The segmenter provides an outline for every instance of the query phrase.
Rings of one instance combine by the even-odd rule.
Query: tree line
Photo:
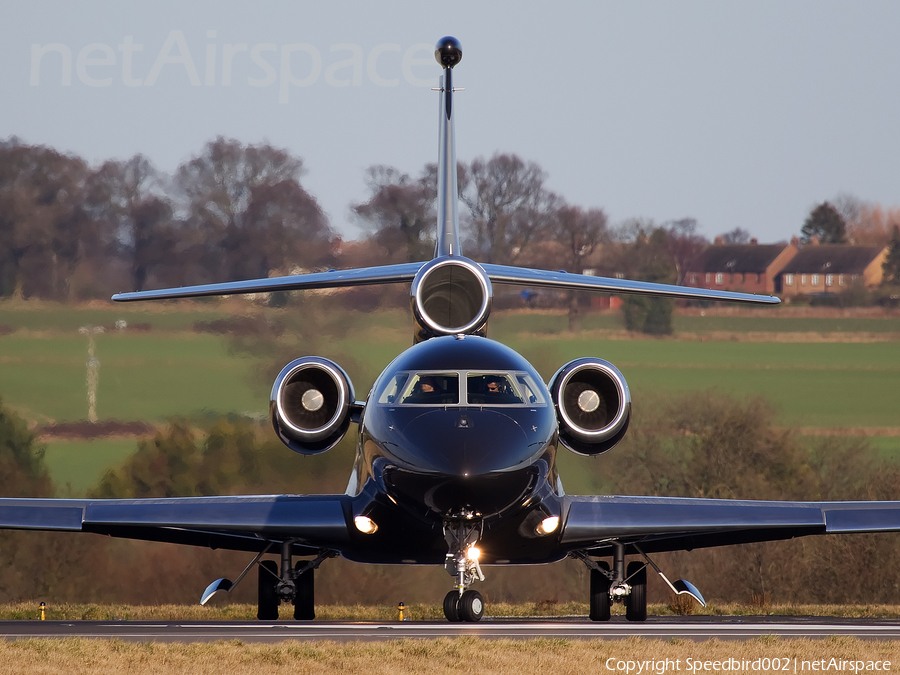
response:
[[[43,146],[28,145],[13,137],[0,143],[0,295],[68,301],[107,297],[117,291],[228,281],[331,268],[426,260],[434,251],[436,165],[428,164],[415,176],[389,166],[371,166],[366,173],[367,198],[350,208],[366,232],[360,243],[342,242],[315,198],[303,187],[304,161],[284,149],[217,137],[168,176],[142,155],[90,165],[84,159]],[[667,283],[682,283],[690,265],[710,242],[699,233],[697,221],[687,217],[662,223],[633,218],[612,226],[604,209],[573,205],[547,187],[547,174],[539,165],[508,152],[457,164],[463,244],[467,255],[478,261],[592,273]],[[806,242],[883,244],[897,239],[895,258],[900,255],[900,210],[888,211],[845,195],[814,207],[800,232]],[[628,329],[670,333],[671,302],[663,300],[628,299],[625,314]],[[715,238],[726,243],[749,243],[751,234],[738,227]],[[566,298],[571,328],[577,328],[579,297],[572,293]],[[900,279],[900,269],[886,276]]]

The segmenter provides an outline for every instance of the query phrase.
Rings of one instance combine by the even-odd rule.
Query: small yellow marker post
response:
[[[401,601],[398,606],[398,615],[399,613],[398,620],[401,621],[405,621],[404,616],[405,606],[403,602]]]
[[[41,617],[40,617],[42,621],[45,620],[46,616],[46,603],[42,601],[40,604],[40,609]]]

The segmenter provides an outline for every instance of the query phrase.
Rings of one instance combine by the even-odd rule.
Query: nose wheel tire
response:
[[[445,616],[449,622],[459,622],[463,620],[460,617],[458,608],[460,598],[459,593],[455,590],[448,592],[443,601],[443,607]]]
[[[484,614],[485,604],[483,596],[477,591],[471,590],[464,592],[462,596],[459,595],[458,591],[454,590],[447,593],[444,599],[443,606],[445,616],[449,622],[477,622],[481,620]]]
[[[478,591],[470,590],[465,592],[459,600],[458,611],[460,617],[463,621],[470,622],[476,622],[480,621],[484,614],[484,599]]]
[[[631,592],[626,599],[626,619],[630,621],[645,621],[647,617],[647,607],[646,592],[647,578],[646,567],[642,562],[634,561],[628,564],[626,576],[631,587]]]

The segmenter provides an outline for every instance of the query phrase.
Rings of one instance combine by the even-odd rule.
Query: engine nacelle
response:
[[[411,302],[415,323],[414,341],[417,343],[433,337],[462,334],[485,335],[492,302],[492,287],[489,277],[478,264],[466,258],[454,256],[434,259],[420,269],[411,286]]]
[[[280,439],[295,452],[310,455],[323,452],[335,446],[345,435],[351,421],[351,406],[355,401],[354,387],[344,370],[330,360],[317,357],[305,357],[293,361],[284,368],[275,380],[270,399],[270,413],[273,425]]]
[[[629,425],[631,409],[631,399],[629,389],[623,375],[610,363],[600,359],[582,358],[566,364],[551,379],[549,387],[557,412],[560,442],[574,453],[585,455],[596,455],[611,449],[622,439]]]

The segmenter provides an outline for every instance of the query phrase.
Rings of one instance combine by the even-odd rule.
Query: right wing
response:
[[[351,499],[345,495],[267,495],[263,496],[218,496],[208,497],[88,500],[84,499],[0,499],[0,529],[13,529],[88,532],[120,537],[259,552],[270,542],[295,541],[295,554],[306,554],[325,549],[340,551],[350,545],[349,515]]]
[[[837,534],[900,531],[900,501],[822,502],[803,502],[628,496],[568,496],[563,498],[567,511],[560,543],[569,550],[590,550],[592,555],[605,555],[611,552],[613,542],[636,544],[645,552],[674,551],[752,542],[772,541],[818,534]]]

